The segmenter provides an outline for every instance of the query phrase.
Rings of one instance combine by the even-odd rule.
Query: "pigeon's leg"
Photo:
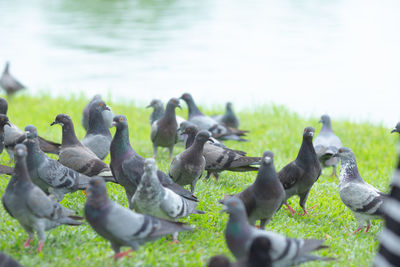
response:
[[[133,205],[131,200],[132,200],[133,195],[129,193],[128,192],[127,190],[126,193],[128,201],[129,209],[133,210],[131,209],[133,209]]]
[[[267,223],[268,222],[267,219],[261,219],[260,222],[260,229],[264,230]]]
[[[364,226],[363,220],[360,218],[354,213],[356,219],[358,223],[358,227],[354,232],[354,234],[356,234],[362,230]]]
[[[173,156],[173,151],[174,147],[172,144],[172,146],[168,148],[169,152],[169,161],[171,161]]]
[[[333,167],[332,174],[331,173],[330,177],[337,177],[337,174],[336,165],[331,166]]]
[[[191,193],[194,193],[195,187],[197,180],[196,178],[192,183],[191,186]]]
[[[153,145],[153,158],[156,159],[157,155],[158,148],[154,143]]]
[[[37,231],[37,233],[39,237],[40,242],[38,248],[38,253],[40,253],[42,251],[46,237],[45,233],[44,228],[39,228]]]
[[[367,227],[365,231],[366,233],[370,230],[371,226],[371,222],[369,219],[367,222]]]
[[[174,232],[176,233],[173,233],[173,242],[171,243],[178,244],[179,243],[178,236],[178,232]]]
[[[207,173],[205,177],[205,179],[209,179],[210,175],[211,177],[211,172],[209,171],[207,171]]]
[[[306,216],[310,216],[307,211],[305,207],[305,204],[307,200],[310,190],[307,191],[307,192],[300,195],[299,194],[300,198],[300,199],[299,203],[304,212],[301,216],[308,215]]]
[[[284,204],[287,208],[287,210],[289,210],[291,214],[292,217],[294,214],[298,214],[297,213],[289,204],[285,203]]]
[[[30,242],[33,240],[34,236],[34,232],[32,230],[34,229],[31,229],[24,227],[25,230],[28,234],[28,240],[24,243],[23,247],[26,248],[30,247]]]
[[[128,251],[116,253],[115,252],[114,256],[112,256],[115,260],[119,260],[118,259],[128,256],[129,258],[130,256],[129,254],[134,250],[130,249]]]
[[[216,179],[217,182],[219,177],[219,176],[218,172],[213,172],[213,174]]]

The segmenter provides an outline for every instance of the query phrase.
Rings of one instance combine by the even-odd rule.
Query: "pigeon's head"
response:
[[[226,110],[230,110],[231,111],[233,107],[233,104],[231,102],[227,102],[226,106]]]
[[[395,127],[391,132],[392,133],[396,132],[399,133],[400,133],[400,122],[398,122]]]
[[[0,97],[0,114],[2,114],[6,115],[8,110],[8,104],[7,102],[4,98]]]
[[[182,99],[185,101],[189,101],[193,100],[192,96],[190,95],[192,94],[186,93],[185,93],[179,98]]]
[[[168,101],[167,106],[171,106],[175,108],[178,107],[181,109],[180,102],[179,104],[179,99],[175,98],[172,98]]]
[[[112,125],[113,126],[114,126],[118,129],[122,129],[128,126],[128,124],[126,116],[122,115],[117,115],[113,118]]]
[[[9,120],[7,116],[3,114],[0,114],[0,129],[4,130],[4,126],[7,125],[11,126],[10,125],[10,124]]]
[[[229,267],[231,266],[230,261],[226,256],[222,255],[216,255],[218,256],[214,256],[210,259],[207,267]]]
[[[106,193],[107,195],[106,186],[103,178],[99,177],[91,177],[89,184],[89,186],[86,190],[86,194],[88,197],[92,197],[95,198],[100,196],[104,196]]]
[[[269,151],[265,151],[263,154],[263,159],[262,157],[263,164],[264,164],[268,165],[273,164],[273,160],[274,156],[273,152]]]
[[[27,147],[23,144],[17,144],[14,148],[14,155],[18,158],[22,158],[26,157],[27,153],[28,153],[27,151]]]
[[[9,68],[10,64],[9,61],[6,61],[4,72],[7,73],[9,72]]]
[[[156,162],[153,158],[149,158],[144,161],[144,168],[145,172],[149,172],[153,173],[157,171],[157,167]]]
[[[202,131],[198,132],[195,138],[196,143],[197,142],[204,143],[208,141],[211,136],[211,133],[209,131],[205,130],[200,130]]]
[[[26,135],[26,137],[29,139],[33,139],[37,137],[38,137],[38,135],[36,127],[32,125],[28,125],[24,128]]]
[[[100,113],[105,110],[110,110],[110,109],[103,100],[99,99],[101,100],[94,100],[90,105],[89,110],[95,109],[96,110],[100,112]]]
[[[329,115],[324,114],[326,115],[322,115],[319,121],[321,123],[324,125],[330,125],[331,121]]]
[[[250,264],[254,264],[254,266],[272,266],[271,262],[270,253],[268,253],[271,249],[271,242],[269,238],[265,236],[260,236],[256,238],[255,238],[252,243],[250,247],[249,254],[249,262]]]
[[[62,126],[63,128],[63,126],[71,123],[72,121],[70,117],[66,114],[60,114],[58,115],[57,115],[54,121],[49,125],[52,126],[58,124]]]
[[[303,134],[303,138],[308,138],[312,139],[314,135],[315,131],[313,127],[306,127],[304,130]]]
[[[335,157],[339,157],[341,160],[346,159],[353,159],[354,157],[354,153],[350,148],[346,147],[343,147],[339,149],[336,154],[332,155]]]
[[[157,99],[153,99],[148,106],[145,107],[148,108],[153,107],[155,109],[163,109],[163,104],[161,100]]]
[[[101,100],[101,95],[99,94],[95,94],[97,95],[94,95],[90,102],[93,102],[97,100]]]
[[[181,135],[187,134],[188,135],[194,135],[194,136],[198,133],[199,129],[197,126],[187,121],[185,121],[181,123],[180,126]]]
[[[230,198],[220,201],[224,206],[222,210],[220,211],[225,212],[226,212],[233,215],[238,214],[245,212],[245,208],[243,203],[241,199],[236,197],[230,197]]]

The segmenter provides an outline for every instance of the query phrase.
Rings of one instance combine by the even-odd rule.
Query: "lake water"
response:
[[[205,105],[221,104],[231,100],[237,109],[252,107],[257,104],[270,103],[282,104],[301,114],[318,116],[326,112],[335,117],[367,120],[393,127],[400,118],[400,1],[279,0],[274,1],[256,0],[146,0],[138,1],[84,0],[20,0],[8,1],[0,0],[0,63],[11,60],[11,72],[34,92],[45,90],[55,95],[83,92],[89,96],[96,93],[111,94],[113,100],[132,99],[146,105],[154,96],[166,100],[173,96],[179,96],[186,91],[191,92],[197,101]]]

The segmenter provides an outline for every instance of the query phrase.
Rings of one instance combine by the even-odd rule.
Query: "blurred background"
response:
[[[306,116],[319,116],[325,112],[337,118],[345,118],[357,121],[368,121],[393,127],[400,118],[400,0],[371,1],[367,0],[278,0],[274,1],[258,0],[70,0],[16,0],[10,1],[0,0],[0,65],[7,60],[11,61],[10,72],[29,88],[30,95],[44,91],[56,96],[82,93],[89,97],[96,93],[111,97],[113,101],[134,100],[140,104],[147,104],[153,98],[160,98],[166,101],[173,96],[178,97],[184,92],[192,93],[196,101],[203,106],[220,105],[221,109],[226,101],[232,101],[237,110],[273,103],[283,105]]]

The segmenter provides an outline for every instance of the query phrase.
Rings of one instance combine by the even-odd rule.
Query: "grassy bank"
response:
[[[324,238],[331,248],[318,253],[338,258],[335,263],[310,263],[305,266],[370,266],[377,246],[376,237],[383,227],[383,221],[374,221],[370,233],[352,234],[357,225],[352,213],[341,202],[338,192],[337,179],[321,176],[311,191],[307,204],[309,208],[316,206],[311,212],[310,217],[290,216],[288,211],[281,209],[267,225],[267,229],[293,237]],[[228,216],[220,213],[221,205],[216,201],[226,194],[240,192],[255,180],[256,172],[246,173],[222,172],[218,182],[213,179],[199,181],[196,187],[196,194],[200,201],[199,209],[205,211],[205,215],[193,215],[183,220],[197,228],[192,232],[179,234],[180,245],[170,244],[170,238],[163,238],[155,242],[144,245],[129,258],[120,260],[117,266],[204,266],[210,257],[217,254],[224,254],[233,259],[225,243],[224,232]],[[47,239],[43,253],[37,254],[36,250],[38,243],[36,236],[31,248],[25,250],[22,245],[28,236],[17,221],[9,216],[4,209],[0,206],[0,251],[10,255],[26,266],[114,266],[114,261],[110,258],[113,252],[108,242],[94,232],[88,224],[78,227],[63,226],[47,232]],[[264,106],[238,113],[241,120],[240,128],[250,130],[248,143],[226,142],[229,147],[246,151],[248,155],[261,156],[263,151],[270,150],[275,153],[275,164],[277,171],[296,157],[301,142],[303,129],[307,126],[315,126],[317,134],[322,126],[317,124],[320,113],[311,118],[304,118],[282,107],[272,106]],[[356,155],[360,172],[363,178],[377,188],[386,192],[390,181],[395,158],[395,145],[397,138],[386,128],[365,123],[355,124],[345,121],[337,121],[333,118],[333,128],[345,146],[351,147]],[[87,100],[81,97],[61,98],[19,96],[9,102],[8,116],[12,122],[21,128],[28,124],[34,124],[38,129],[39,135],[54,141],[61,142],[61,127],[49,125],[58,113],[67,113],[72,117],[78,137],[82,138],[85,133],[80,123],[82,110]],[[116,114],[123,114],[127,116],[130,128],[131,145],[143,157],[152,157],[149,120],[150,110],[130,104],[106,103],[111,106]],[[65,197],[61,203],[83,215],[85,197],[80,191]],[[123,188],[114,184],[107,184],[109,196],[122,205],[127,206],[127,201]],[[160,150],[157,162],[160,169],[167,173],[169,166],[168,155],[166,151]],[[0,196],[4,193],[9,177],[0,175]],[[1,164],[8,164],[8,154],[4,151],[0,158]],[[292,198],[289,202],[296,210],[300,211],[297,198]],[[222,105],[219,110],[207,110],[208,114],[224,111]],[[175,149],[175,154],[182,151],[184,147],[180,145]],[[188,109],[184,108],[179,114],[186,117]],[[331,170],[326,169],[324,175],[330,174]],[[105,161],[109,163],[109,156]]]

